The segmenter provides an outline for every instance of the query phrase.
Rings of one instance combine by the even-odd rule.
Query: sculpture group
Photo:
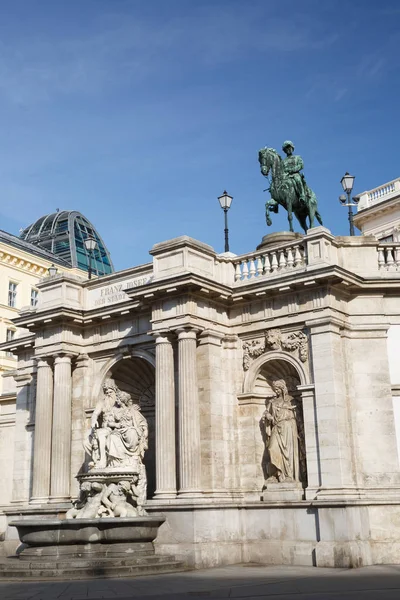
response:
[[[315,193],[309,188],[301,171],[305,167],[302,158],[293,154],[295,145],[290,141],[285,141],[282,148],[287,158],[282,158],[275,149],[267,147],[260,149],[258,157],[262,175],[268,178],[271,172],[271,180],[269,190],[272,198],[266,202],[266,220],[268,227],[272,224],[270,212],[278,213],[279,205],[286,209],[288,214],[289,229],[293,233],[293,214],[295,215],[304,231],[313,227],[315,218],[322,225],[322,219],[318,211]]]
[[[140,407],[133,402],[130,394],[119,389],[112,380],[106,380],[103,385],[102,395],[93,412],[91,420],[91,429],[84,446],[90,458],[88,465],[89,471],[79,476],[80,484],[80,496],[67,514],[67,518],[132,517],[145,515],[144,503],[146,499],[147,483],[146,470],[143,461],[144,453],[148,446],[148,426],[145,417],[141,414]]]
[[[103,383],[102,394],[93,411],[91,419],[91,427],[84,446],[89,458],[86,472],[79,475],[80,495],[66,515],[67,519],[94,519],[108,517],[139,517],[147,514],[144,508],[147,489],[147,478],[143,458],[148,445],[148,425],[137,404],[133,402],[130,394],[119,389],[113,380],[108,379]],[[266,407],[260,422],[261,431],[265,446],[264,468],[265,474],[264,488],[272,484],[291,483],[301,485],[306,477],[303,422],[301,412],[289,392],[285,380],[278,379],[269,383],[274,396],[266,399]],[[272,350],[298,351],[302,361],[307,360],[307,336],[302,332],[293,332],[285,336],[278,330],[273,329],[266,332],[264,341],[253,347],[256,342],[243,342],[244,357],[248,362],[257,355]],[[249,367],[244,359],[244,368]]]

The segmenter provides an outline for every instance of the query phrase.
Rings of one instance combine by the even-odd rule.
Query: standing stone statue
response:
[[[270,172],[272,180],[268,189],[271,194],[271,199],[266,202],[266,220],[268,227],[272,224],[270,212],[278,213],[279,205],[283,206],[288,212],[289,229],[293,233],[293,214],[295,215],[304,231],[313,227],[315,217],[322,226],[322,219],[317,208],[317,200],[314,192],[309,188],[301,171],[304,166],[302,158],[294,153],[294,144],[290,141],[285,141],[282,148],[287,157],[282,159],[275,149],[266,147],[260,150],[258,156],[262,175],[268,178]],[[307,217],[309,221],[308,226]]]
[[[267,475],[266,483],[291,483],[300,481],[299,441],[296,417],[296,406],[292,403],[292,399],[289,395],[285,381],[281,379],[273,382],[271,386],[276,396],[268,401],[261,420],[261,426],[264,430],[264,437],[268,456]]]
[[[92,456],[92,461],[91,466],[98,468],[105,468],[107,465],[107,449],[108,439],[111,432],[111,428],[110,424],[114,421],[113,412],[118,402],[117,393],[118,389],[111,379],[106,379],[103,385],[103,394],[99,401],[96,405],[91,418],[91,427],[92,429],[89,442],[85,447]]]

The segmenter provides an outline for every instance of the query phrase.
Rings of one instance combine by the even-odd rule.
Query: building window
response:
[[[17,286],[17,284],[13,282],[9,282],[8,293],[8,306],[12,307],[16,307]]]
[[[31,290],[30,306],[32,307],[36,307],[38,303],[38,297],[39,291],[33,288]]]
[[[6,336],[6,341],[10,341],[14,339],[15,335],[15,331],[10,329],[7,329]],[[12,358],[13,356],[12,352],[8,351],[6,351],[6,356]]]

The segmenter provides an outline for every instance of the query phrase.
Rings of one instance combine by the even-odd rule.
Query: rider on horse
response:
[[[282,149],[287,156],[283,160],[284,170],[288,177],[290,177],[293,182],[295,190],[300,202],[307,204],[307,200],[311,197],[311,191],[306,182],[304,176],[300,171],[305,167],[302,158],[299,156],[293,155],[294,145],[291,141],[285,141],[282,147]]]

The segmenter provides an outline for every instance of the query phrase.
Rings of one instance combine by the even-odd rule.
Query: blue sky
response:
[[[226,188],[234,198],[229,215],[231,250],[238,254],[253,250],[265,233],[288,228],[285,214],[273,215],[273,226],[267,229],[264,216],[267,182],[260,174],[257,158],[258,148],[267,145],[278,149],[286,138],[292,139],[304,160],[306,180],[316,193],[325,225],[338,235],[348,232],[347,213],[338,203],[341,177],[346,170],[355,175],[355,194],[400,176],[399,152],[400,38],[400,6],[398,0],[312,0],[275,2],[265,0],[17,0],[0,4],[0,228],[14,233],[42,215],[59,208],[79,210],[95,224],[109,248],[117,270],[149,261],[148,251],[155,242],[186,234],[212,245],[218,251],[223,251],[223,215],[216,198]]]

